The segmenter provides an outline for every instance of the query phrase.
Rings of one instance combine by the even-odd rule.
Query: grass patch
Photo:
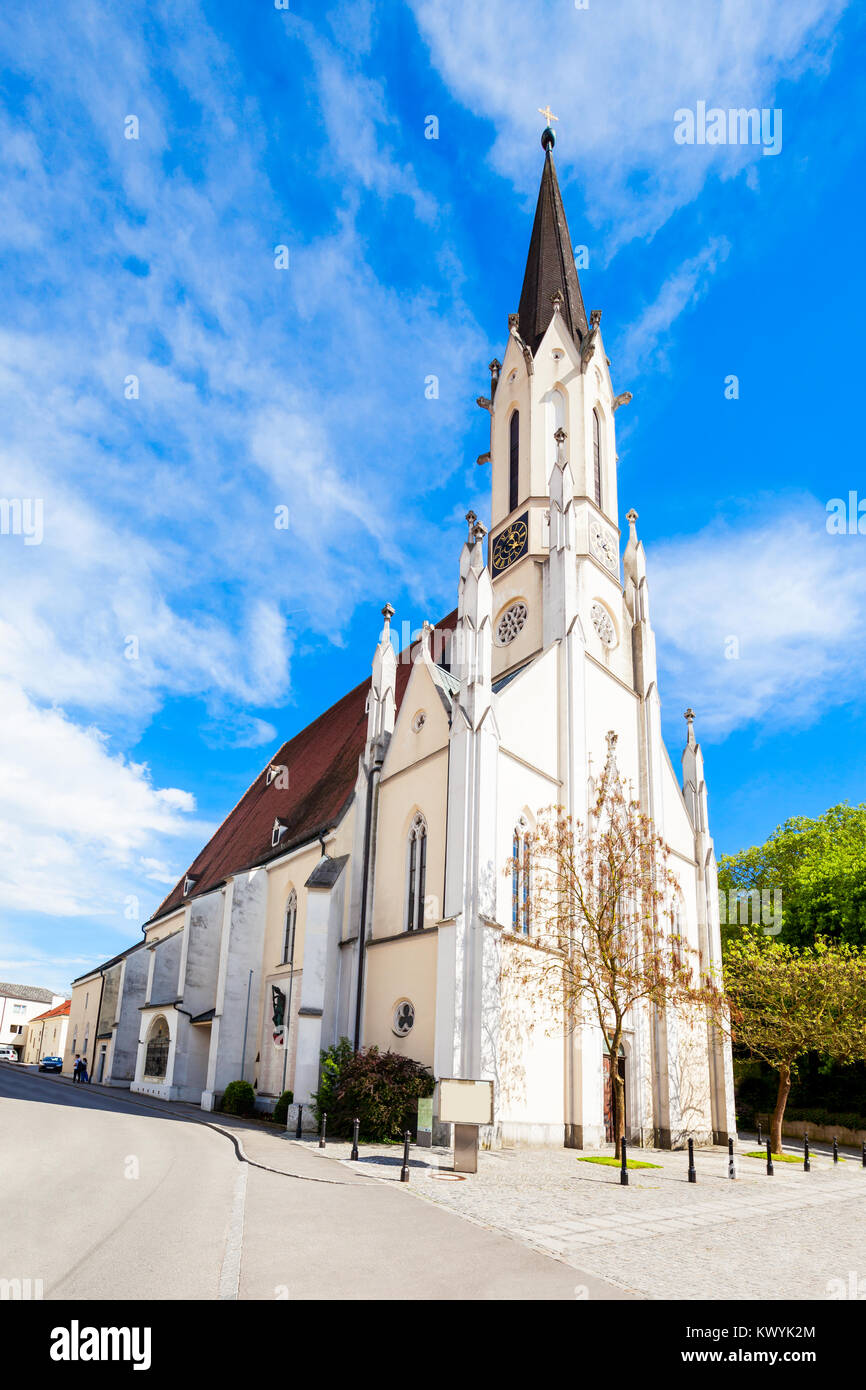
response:
[[[799,1164],[803,1161],[802,1155],[782,1154],[773,1153],[772,1158],[774,1162],[783,1162]],[[766,1160],[766,1151],[749,1151],[743,1156]],[[818,1155],[822,1157],[825,1155]]]
[[[577,1161],[591,1163],[620,1168],[621,1164],[621,1159],[614,1156],[588,1156],[584,1157],[578,1157]],[[631,1159],[627,1159],[627,1169],[659,1169],[661,1165]]]

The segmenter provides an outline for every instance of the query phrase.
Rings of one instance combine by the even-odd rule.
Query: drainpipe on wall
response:
[[[99,1027],[99,1021],[104,991],[104,983],[105,977],[104,972],[100,967],[100,974],[101,980],[99,1001],[94,1029],[93,1046],[93,1058],[94,1066],[96,1061]],[[91,1066],[87,1063],[87,1069],[88,1081],[92,1081],[92,1071]],[[88,1063],[86,1057],[84,1062]]]
[[[381,768],[381,752],[377,752],[370,774],[368,782],[364,838],[362,892],[359,928],[358,965],[356,1007],[354,1038],[354,1052],[358,1051],[360,1047],[361,1024],[366,948],[367,907],[369,886],[372,828],[374,799],[376,795]]]

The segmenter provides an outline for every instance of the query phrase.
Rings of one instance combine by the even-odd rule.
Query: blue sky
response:
[[[485,419],[474,405],[516,310],[542,160],[539,105],[558,113],[556,158],[574,242],[590,252],[581,279],[587,308],[599,307],[616,387],[635,398],[617,417],[621,510],[636,506],[647,551],[667,742],[677,766],[686,704],[694,705],[708,772],[712,828],[722,853],[763,839],[783,818],[865,798],[866,537],[827,534],[826,501],[866,488],[857,394],[863,324],[863,22],[844,0],[727,1],[708,14],[687,0],[651,7],[629,0],[467,6],[459,0],[334,4],[173,0],[140,6],[30,0],[0,15],[0,251],[4,300],[0,339],[0,497],[43,499],[43,543],[0,534],[0,976],[57,987],[125,946],[277,745],[367,673],[385,599],[413,629],[453,608],[465,510],[488,515]],[[673,112],[698,103],[782,109],[783,147],[676,145]],[[439,399],[424,399],[427,375],[440,377]],[[275,269],[275,246],[289,247],[289,269]],[[739,377],[739,400],[724,399],[728,375]],[[424,139],[428,115],[439,118],[439,140]],[[288,529],[273,526],[278,506],[289,508]]]

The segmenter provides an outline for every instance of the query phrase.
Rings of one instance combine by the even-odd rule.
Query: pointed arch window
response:
[[[287,901],[284,930],[282,964],[293,962],[297,916],[297,892],[292,888]]]
[[[531,916],[531,862],[532,838],[526,828],[525,821],[521,821],[514,831],[512,847],[512,929],[515,934],[529,935]]]
[[[426,864],[427,826],[423,815],[419,813],[414,818],[409,832],[407,878],[407,906],[406,931],[412,931],[422,929],[424,925],[424,912],[426,881]]]
[[[519,501],[519,410],[513,410],[510,420],[509,457],[509,512],[515,510]]]
[[[601,430],[599,415],[597,410],[593,410],[593,459],[594,481],[594,498],[597,506],[601,509],[602,505]]]

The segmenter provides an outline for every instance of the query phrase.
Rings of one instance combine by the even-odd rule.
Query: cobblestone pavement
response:
[[[736,1180],[728,1178],[726,1148],[696,1149],[697,1183],[687,1183],[688,1155],[682,1151],[632,1150],[633,1156],[660,1167],[629,1171],[629,1187],[621,1187],[618,1169],[581,1161],[577,1150],[510,1148],[479,1155],[479,1173],[461,1178],[453,1173],[450,1150],[412,1148],[409,1190],[418,1198],[442,1206],[464,1218],[647,1297],[665,1299],[828,1299],[837,1280],[847,1288],[851,1272],[866,1281],[866,1172],[853,1155],[835,1168],[830,1157],[813,1153],[811,1173],[802,1172],[802,1165],[776,1162],[774,1176],[767,1176],[764,1161],[744,1156],[756,1143],[750,1140],[737,1145]],[[387,1181],[399,1181],[403,1151],[398,1147],[362,1146],[359,1164],[349,1164],[350,1145],[331,1141],[321,1155]]]

